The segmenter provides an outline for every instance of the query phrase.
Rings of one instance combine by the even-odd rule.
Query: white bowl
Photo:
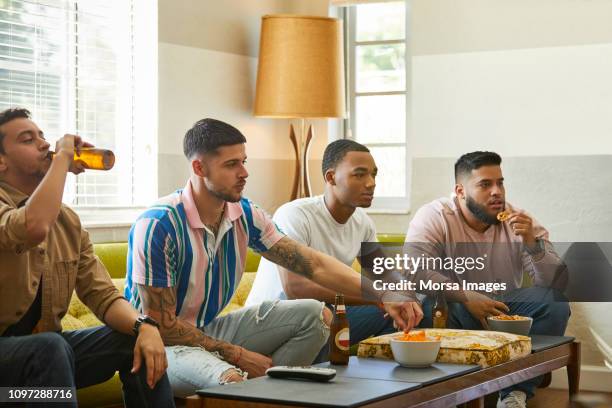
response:
[[[525,317],[520,320],[499,320],[492,317],[487,317],[488,326],[490,330],[510,333],[519,335],[528,336],[532,325],[533,319],[530,317]]]
[[[395,339],[390,339],[390,343],[394,359],[402,366],[411,368],[422,367],[427,367],[436,361],[437,356],[440,349],[441,341],[439,340],[423,341],[406,341]]]

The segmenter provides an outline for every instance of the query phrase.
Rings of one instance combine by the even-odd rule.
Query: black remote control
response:
[[[308,366],[276,366],[267,369],[266,374],[272,378],[291,379],[303,379],[320,382],[327,382],[334,378],[336,374],[336,370],[328,368],[323,368]]]

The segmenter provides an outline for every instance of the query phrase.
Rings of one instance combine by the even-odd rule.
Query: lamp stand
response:
[[[313,138],[313,132],[312,125],[309,125],[306,133],[305,130],[305,119],[301,119],[301,128],[299,141],[297,140],[293,124],[290,125],[290,139],[294,147],[296,157],[295,172],[291,197],[292,201],[298,198],[307,197],[311,197],[311,187],[308,166],[308,159],[311,142]]]

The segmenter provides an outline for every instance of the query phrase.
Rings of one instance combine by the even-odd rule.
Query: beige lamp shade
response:
[[[383,3],[390,2],[396,2],[399,0],[330,0],[330,4],[333,6],[342,7],[346,7],[363,4]]]
[[[345,113],[344,97],[344,72],[342,30],[342,22],[337,19],[313,16],[281,15],[266,15],[262,19],[260,46],[254,112],[255,116],[282,118],[310,118],[343,117]]]

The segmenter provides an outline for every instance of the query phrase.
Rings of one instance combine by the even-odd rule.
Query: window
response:
[[[99,147],[114,150],[116,157],[115,167],[110,171],[88,171],[78,176],[69,175],[64,195],[64,202],[79,207],[130,207],[147,204],[156,195],[156,169],[149,163],[155,163],[156,126],[151,124],[151,113],[156,111],[156,96],[157,2],[148,0],[0,0],[0,110],[12,107],[23,107],[32,111],[33,119],[45,133],[53,148],[55,141],[65,133],[75,133]]]
[[[408,78],[409,60],[407,38],[407,22],[406,1],[355,4],[346,10],[345,19],[348,30],[347,41],[347,56],[349,104],[351,114],[348,125],[352,131],[352,138],[365,145],[371,150],[379,169],[376,192],[375,208],[402,210],[408,209],[409,179],[409,169],[407,149]]]

